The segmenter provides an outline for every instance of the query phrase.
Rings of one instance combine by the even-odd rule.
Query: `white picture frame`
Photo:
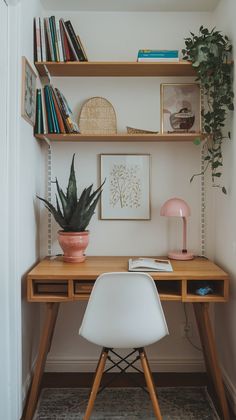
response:
[[[101,183],[106,179],[101,197],[100,218],[103,220],[150,220],[151,216],[150,209],[150,154],[100,154],[100,161]]]

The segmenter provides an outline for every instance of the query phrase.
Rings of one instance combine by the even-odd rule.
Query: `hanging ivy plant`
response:
[[[202,116],[202,127],[206,139],[204,144],[205,158],[205,163],[203,171],[199,174],[192,175],[191,182],[195,176],[204,174],[210,165],[211,168],[212,182],[213,187],[220,187],[223,193],[227,193],[226,188],[220,184],[220,178],[222,174],[223,159],[222,152],[222,144],[223,140],[231,137],[229,132],[227,136],[222,132],[225,125],[228,110],[232,111],[234,109],[233,100],[234,94],[232,88],[232,62],[230,61],[232,49],[232,45],[229,41],[228,37],[213,28],[211,31],[201,25],[198,36],[191,32],[191,37],[184,38],[186,47],[182,51],[184,60],[191,61],[192,65],[196,70],[197,74],[197,79],[200,83],[204,96],[204,106],[201,112]],[[200,145],[200,139],[196,138],[195,143]]]

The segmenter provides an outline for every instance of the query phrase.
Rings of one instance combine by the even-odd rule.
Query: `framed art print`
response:
[[[36,84],[37,76],[27,59],[24,57],[22,57],[22,95],[21,114],[24,119],[32,125],[34,126],[35,122],[36,99]]]
[[[101,180],[106,179],[101,197],[101,219],[108,220],[150,220],[150,155],[132,154],[101,154],[100,158]]]
[[[179,132],[188,133],[199,133],[201,130],[201,105],[200,85],[196,83],[168,83],[166,84],[161,84],[161,133],[168,133]]]

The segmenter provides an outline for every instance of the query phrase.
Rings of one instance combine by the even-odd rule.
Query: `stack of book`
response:
[[[34,41],[35,61],[40,62],[51,61],[55,62],[74,61],[88,61],[84,48],[80,39],[76,34],[70,20],[66,21],[63,19],[56,19],[54,16],[44,18],[36,17],[34,20]]]
[[[47,85],[42,89],[37,89],[36,98],[36,109],[35,130],[35,134],[43,134],[50,133],[54,134],[65,133],[80,133],[77,123],[73,119],[72,112],[65,97],[59,89],[55,88],[51,85]]]
[[[139,50],[138,55],[137,61],[140,62],[178,62],[179,60],[179,51],[177,50]]]

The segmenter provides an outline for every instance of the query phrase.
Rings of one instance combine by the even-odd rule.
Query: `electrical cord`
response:
[[[185,319],[186,336],[186,338],[191,345],[197,350],[201,352],[203,351],[202,348],[201,348],[194,344],[188,335],[187,328],[188,324],[189,326],[189,321],[187,312],[186,303],[183,304],[184,309]]]

